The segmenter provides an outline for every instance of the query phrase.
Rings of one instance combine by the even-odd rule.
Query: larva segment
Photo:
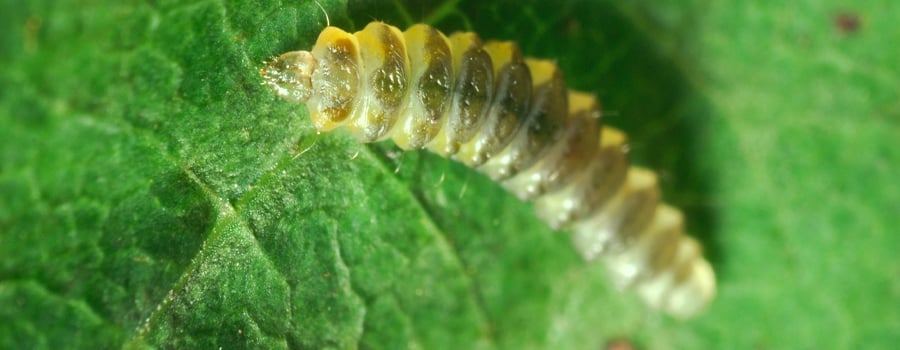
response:
[[[428,145],[428,149],[445,157],[455,155],[459,150],[461,145],[471,139],[484,121],[490,99],[493,94],[493,70],[490,56],[483,50],[480,38],[473,33],[455,33],[449,38],[453,60],[453,69],[455,81],[448,114],[445,118],[445,124],[438,133],[437,137]]]
[[[657,275],[638,284],[635,289],[645,302],[654,308],[661,309],[677,317],[690,317],[703,309],[705,305],[715,294],[714,276],[708,263],[702,258],[699,243],[690,237],[682,236],[680,240],[672,242],[677,249],[675,258],[672,267],[662,271]],[[685,293],[690,293],[690,297],[686,297]]]
[[[528,110],[531,98],[531,77],[520,50],[516,44],[511,42],[495,42],[487,42],[483,48],[488,54],[493,64],[493,74],[495,81],[495,92],[484,121],[480,131],[473,139],[463,145],[455,158],[470,167],[479,166],[499,152],[511,141]]]
[[[405,31],[375,21],[353,35],[331,26],[322,31],[313,50],[288,52],[269,62],[261,72],[265,83],[281,97],[294,102],[306,102],[315,128],[324,132],[343,125],[363,143],[390,138],[403,149],[428,148],[438,154],[461,161],[497,181],[521,199],[534,201],[537,215],[553,229],[572,228],[573,245],[587,261],[603,261],[618,287],[634,289],[648,304],[678,317],[688,317],[701,311],[715,296],[715,276],[708,262],[703,259],[700,244],[685,235],[680,211],[661,203],[657,175],[647,170],[629,166],[626,135],[616,129],[600,126],[600,104],[589,94],[568,90],[558,67],[552,61],[524,59],[516,44],[508,42],[483,43],[474,33],[456,33],[449,38],[427,25],[416,25]]]
[[[603,258],[615,283],[622,288],[634,288],[647,304],[679,317],[688,317],[701,311],[707,301],[713,297],[715,292],[714,276],[709,265],[702,257],[700,245],[693,239],[683,234],[683,216],[679,211],[667,205],[658,205],[651,221],[642,231],[635,242],[616,252],[606,254]]]
[[[558,191],[565,183],[571,183],[576,174],[583,169],[582,165],[592,160],[598,150],[597,144],[599,139],[598,120],[600,116],[600,108],[594,96],[584,93],[569,91],[568,100],[568,116],[560,139],[553,144],[546,153],[531,167],[512,178],[502,182],[503,186],[523,200],[531,200],[544,193]]]
[[[415,149],[422,148],[432,140],[442,128],[446,112],[448,108],[453,85],[452,57],[449,41],[442,33],[427,25],[419,24],[408,28],[403,34],[407,47],[409,56],[418,58],[410,61],[410,78],[411,86],[405,115],[400,116],[400,125],[391,137],[397,145],[404,149]]]
[[[525,59],[532,82],[532,89],[531,102],[527,113],[521,121],[515,136],[503,151],[486,162],[479,170],[495,180],[502,180],[507,179],[532,166],[550,147],[554,143],[561,138],[562,130],[568,114],[567,90],[560,70],[554,63],[545,60]]]
[[[690,264],[688,279],[673,287],[668,293],[666,304],[662,309],[676,317],[683,318],[688,318],[700,313],[715,296],[715,275],[709,263],[702,256],[694,259]],[[653,301],[646,297],[644,299],[648,304]],[[694,240],[689,237],[685,237],[684,240]]]
[[[311,107],[311,115],[316,116],[312,120],[317,130],[328,131],[344,124],[349,117],[354,113],[358,106],[360,78],[359,65],[361,61],[358,42],[356,37],[334,27],[327,27],[320,35],[311,53],[318,64],[311,77],[312,85],[312,93],[307,104]]]
[[[409,59],[403,34],[396,28],[380,22],[372,22],[361,31],[354,34],[359,44],[360,60],[359,70],[362,84],[358,85],[358,95],[360,96],[354,109],[354,115],[345,127],[362,142],[370,142],[383,139],[404,112],[409,84]]]
[[[658,187],[655,174],[644,169],[631,167],[628,172],[625,183],[621,186],[615,196],[601,206],[588,217],[575,224],[574,231],[575,246],[586,260],[593,260],[605,254],[617,253],[627,246],[632,245],[637,232],[645,226],[652,215],[659,198]]]
[[[624,287],[630,287],[641,281],[658,274],[674,262],[678,245],[670,244],[679,240],[683,229],[681,215],[678,211],[667,205],[658,205],[651,223],[647,226],[633,245],[615,254],[610,254],[605,258],[612,276],[617,285]]]
[[[607,127],[603,127],[600,133],[598,149],[593,159],[579,169],[579,173],[573,176],[573,182],[559,191],[540,196],[535,201],[536,214],[553,229],[558,230],[569,227],[573,222],[581,220],[604,205],[622,185],[628,170],[627,145],[627,137],[619,130]]]
[[[292,51],[282,55],[268,63],[266,67],[260,70],[260,74],[265,78],[264,84],[270,86],[276,93],[280,97],[293,102],[305,102],[310,99],[313,92],[312,75],[318,65],[317,61],[309,51]]]

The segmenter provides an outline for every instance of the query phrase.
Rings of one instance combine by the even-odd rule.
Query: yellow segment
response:
[[[460,95],[473,90],[463,82],[456,81],[454,85],[451,100],[451,105],[444,119],[444,125],[429,145],[428,149],[444,157],[448,157],[457,153],[462,143],[468,141],[483,121],[482,109],[489,98],[477,98],[473,96],[470,100],[462,101]],[[481,41],[478,36],[470,32],[455,33],[449,37],[451,48],[453,73],[454,79],[460,79],[461,71],[467,54],[472,54],[474,50],[481,50]],[[478,64],[482,62],[478,60],[467,61],[470,74],[478,71]],[[493,83],[479,88],[493,90]],[[487,91],[481,90],[481,95],[487,95]],[[470,81],[476,82],[479,80],[471,80],[476,75],[470,76]],[[485,55],[482,50],[480,55]],[[489,60],[489,56],[483,58]]]
[[[531,71],[532,79],[532,86],[538,86],[547,83],[554,79],[559,69],[556,64],[548,60],[542,60],[527,58],[526,61]]]
[[[600,146],[603,147],[616,146],[620,146],[625,147],[627,143],[627,136],[621,131],[615,128],[604,126],[601,131]]]
[[[482,48],[490,55],[493,65],[493,72],[495,77],[498,76],[505,65],[511,62],[522,62],[522,54],[517,44],[508,41],[502,42],[492,41],[485,44]]]
[[[569,90],[568,96],[569,114],[569,118],[577,117],[582,111],[589,111],[592,113],[591,117],[595,119],[600,119],[600,105],[594,95],[587,93],[571,90]]]
[[[380,22],[372,22],[361,31],[355,33],[359,43],[362,62],[360,69],[361,84],[359,92],[360,102],[356,107],[351,120],[346,126],[361,142],[371,142],[385,138],[395,124],[406,100],[409,83],[409,61],[407,55],[406,45],[401,32],[396,28]]]
[[[452,67],[452,59],[449,40],[440,32],[425,24],[418,24],[407,29],[403,34],[407,47],[410,59],[410,90],[408,96],[408,103],[405,111],[398,122],[400,126],[393,132],[392,138],[399,147],[405,149],[421,148],[431,141],[443,126],[451,95],[454,78]]]
[[[317,130],[328,131],[344,124],[353,112],[358,98],[360,79],[358,68],[361,61],[359,53],[359,44],[356,37],[336,27],[327,27],[321,33],[311,52],[318,62],[318,66],[312,76],[313,92],[308,104],[313,123]]]

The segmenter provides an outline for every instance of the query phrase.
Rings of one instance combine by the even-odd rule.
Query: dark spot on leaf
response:
[[[26,19],[24,26],[23,35],[24,36],[23,40],[24,48],[26,52],[33,52],[37,50],[38,46],[38,39],[43,22],[42,17],[33,15]]]
[[[846,34],[853,34],[857,32],[861,26],[861,22],[858,14],[854,12],[848,11],[842,11],[835,14],[833,21],[834,25],[841,33]]]
[[[637,348],[631,341],[625,338],[619,338],[609,341],[604,347],[605,350],[636,350]]]

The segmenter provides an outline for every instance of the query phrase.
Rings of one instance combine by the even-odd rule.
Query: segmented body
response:
[[[353,35],[335,27],[324,28],[312,50],[287,52],[269,63],[261,72],[267,84],[286,99],[307,104],[315,128],[323,132],[344,126],[363,143],[391,139],[402,149],[426,149],[461,162],[489,176],[523,200],[534,201],[537,215],[553,229],[572,229],[574,246],[587,261],[604,260],[619,286],[634,288],[650,305],[680,317],[692,316],[702,310],[715,295],[715,277],[697,242],[683,233],[683,217],[678,210],[661,203],[657,179],[653,172],[628,165],[625,134],[600,124],[600,105],[592,95],[567,89],[560,69],[551,61],[524,58],[515,43],[492,41],[484,43],[473,33],[456,33],[448,37],[430,26],[420,24],[403,31],[380,22],[373,22]]]

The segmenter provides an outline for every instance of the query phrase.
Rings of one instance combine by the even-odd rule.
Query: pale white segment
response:
[[[572,112],[577,115],[569,119],[562,136],[541,159],[529,168],[509,179],[502,182],[503,186],[523,201],[529,201],[540,195],[544,194],[548,191],[559,191],[559,184],[562,169],[565,165],[566,155],[582,146],[578,143],[579,132],[591,132],[595,137],[599,131],[584,124],[591,123],[596,123],[595,120],[599,119],[599,110],[585,109]],[[596,136],[591,142],[593,152],[586,156],[588,160],[596,154]],[[573,177],[579,175],[572,169],[565,169],[570,172],[566,176]]]
[[[715,284],[715,275],[710,265],[705,259],[697,258],[693,262],[689,279],[675,288],[669,294],[666,310],[669,314],[679,318],[689,318],[699,313],[704,310],[714,297],[716,293]]]
[[[654,259],[668,245],[675,244],[682,235],[682,217],[677,210],[667,205],[659,205],[656,209],[652,222],[639,234],[635,244],[626,247],[622,252],[607,255],[604,259],[607,265],[614,283],[621,288],[627,288],[639,280],[647,277],[655,272],[652,265]]]
[[[666,293],[671,289],[674,284],[674,274],[670,271],[664,271],[653,278],[643,282],[636,290],[637,294],[642,298],[647,305],[654,309],[660,310],[664,308]]]
[[[544,178],[547,173],[543,171],[546,166],[545,163],[551,161],[557,157],[563,147],[562,142],[557,142],[547,153],[544,157],[528,169],[522,171],[511,178],[501,182],[501,185],[508,191],[514,194],[522,201],[527,201],[535,195],[539,193],[541,184],[548,180]]]
[[[576,211],[584,205],[584,196],[580,195],[585,189],[588,183],[588,176],[592,173],[591,168],[597,165],[592,163],[589,167],[580,174],[569,184],[559,191],[546,194],[535,200],[534,204],[536,213],[538,217],[554,230],[559,230],[563,228],[561,224],[570,222]]]
[[[682,239],[678,241],[678,249],[676,257],[670,268],[660,272],[659,274],[641,283],[636,286],[637,293],[644,299],[646,303],[657,309],[668,310],[669,300],[672,291],[683,281],[678,280],[693,273],[694,260],[702,259],[700,247],[696,241],[686,236],[682,236]]]
[[[560,230],[570,226],[575,219],[589,213],[592,202],[592,198],[598,191],[603,192],[610,190],[606,197],[612,197],[625,180],[628,171],[627,165],[624,135],[609,128],[603,128],[600,132],[600,141],[598,152],[594,157],[604,157],[606,161],[596,160],[589,161],[587,166],[574,175],[572,181],[559,190],[551,193],[547,193],[537,198],[534,203],[536,213],[538,217],[554,230]],[[605,186],[596,187],[594,176],[604,176]],[[618,148],[617,152],[610,153],[603,150],[611,145]],[[617,178],[619,171],[609,171],[618,167],[626,167],[621,173],[621,179]],[[619,164],[618,160],[610,159],[614,157],[621,157],[625,164]],[[601,167],[605,167],[607,171],[601,171]],[[614,175],[618,180],[613,179]]]
[[[568,225],[576,215],[585,212],[585,207],[588,206],[586,192],[592,184],[591,178],[596,173],[595,169],[601,165],[601,162],[595,161],[590,161],[588,166],[582,169],[578,173],[573,176],[573,180],[558,191],[547,193],[534,200],[535,211],[538,217],[554,230],[559,230]]]
[[[527,141],[529,134],[521,124],[517,129],[515,135],[503,150],[489,159],[484,163],[478,167],[478,170],[485,174],[493,180],[499,180],[508,177],[513,164],[518,163],[518,159],[522,157],[520,148],[515,146],[522,144]]]
[[[574,225],[573,242],[576,248],[585,260],[592,261],[598,258],[601,254],[608,253],[611,246],[623,243],[620,239],[621,235],[620,230],[627,211],[632,208],[625,203],[633,192],[656,185],[655,176],[650,172],[631,168],[623,185],[610,201],[601,207],[590,217]]]

